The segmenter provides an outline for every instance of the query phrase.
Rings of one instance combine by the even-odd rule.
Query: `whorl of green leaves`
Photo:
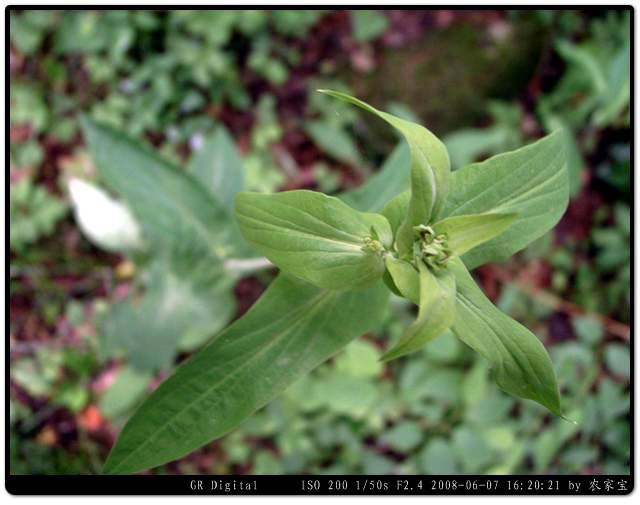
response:
[[[108,473],[131,473],[171,461],[226,433],[299,378],[364,332],[375,329],[384,314],[389,290],[418,305],[417,319],[382,358],[387,361],[415,351],[449,330],[490,362],[497,385],[508,393],[536,401],[561,417],[558,387],[550,358],[538,337],[495,307],[483,294],[468,270],[488,261],[501,260],[517,252],[552,228],[567,208],[569,189],[561,132],[557,132],[527,146],[451,172],[448,153],[443,143],[426,128],[378,110],[341,92],[322,92],[361,107],[398,129],[408,144],[408,154],[397,151],[382,171],[359,189],[335,198],[311,191],[291,191],[274,194],[239,192],[235,200],[235,213],[242,237],[283,271],[248,313],[216,336],[206,347],[184,364],[142,404],[123,430],[103,470]],[[150,153],[135,150],[133,158],[119,151],[118,136],[104,128],[86,125],[93,154],[108,183],[137,202],[138,212],[148,215],[148,236],[153,239],[167,218],[156,209],[145,188],[155,176],[166,179],[165,191],[174,191],[181,204],[172,210],[187,216],[192,236],[200,238],[203,250],[228,256],[244,250],[234,226],[219,219],[226,212],[225,205],[213,203],[186,175],[153,159]],[[211,222],[220,222],[218,233],[212,234]],[[384,188],[387,204],[377,199]],[[123,166],[129,166],[129,178],[123,178]],[[153,163],[159,165],[155,174],[148,170]],[[213,188],[226,187],[212,180]]]

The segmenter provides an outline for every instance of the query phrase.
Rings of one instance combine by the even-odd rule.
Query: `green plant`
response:
[[[251,150],[244,162],[246,169],[246,189],[257,191],[273,191],[284,182],[285,178],[274,158],[271,146],[282,138],[282,129],[277,116],[274,97],[270,95],[263,95],[256,105],[256,123],[251,133]]]
[[[593,20],[590,25],[590,37],[579,43],[572,42],[567,39],[561,39],[556,42],[556,49],[567,64],[567,69],[557,86],[539,102],[539,112],[549,118],[555,115],[560,116],[567,125],[574,128],[589,124],[599,127],[605,127],[615,123],[629,124],[630,70],[630,33],[631,25],[629,12],[609,12],[605,17]]]
[[[349,130],[353,127],[353,123],[356,117],[351,107],[346,104],[330,104],[330,97],[311,92],[319,87],[330,87],[348,93],[348,89],[341,81],[325,79],[316,79],[309,84],[310,95],[307,108],[309,115],[313,117],[305,121],[304,126],[305,131],[312,141],[328,156],[342,163],[351,165],[360,170],[363,164],[359,151]]]
[[[28,246],[34,243],[41,237],[52,233],[55,227],[67,212],[67,207],[57,198],[52,195],[43,188],[33,183],[30,178],[25,178],[10,187],[9,207],[10,229],[10,247],[14,252],[23,253]]]
[[[629,125],[631,74],[630,38],[631,22],[629,12],[610,12],[604,17],[590,22],[590,36],[578,44],[565,38],[556,41],[556,49],[567,65],[567,69],[554,89],[540,97],[536,111],[546,131],[563,130],[572,197],[582,187],[581,172],[585,164],[580,144],[591,145],[598,129]]]
[[[523,143],[522,135],[520,131],[522,118],[522,113],[518,105],[504,102],[493,101],[488,104],[488,111],[492,118],[492,125],[486,128],[466,128],[455,131],[449,134],[443,139],[451,158],[452,169],[457,169],[477,160],[481,155],[493,155],[508,150],[514,149]]]
[[[602,18],[596,18],[589,23],[588,36],[579,42],[571,41],[579,36],[579,31],[573,22],[575,13],[567,12],[554,19],[562,24],[566,22],[570,28],[553,27],[555,48],[559,56],[564,60],[566,68],[556,85],[539,96],[536,107],[536,119],[547,133],[562,129],[565,146],[565,154],[570,182],[570,193],[573,198],[583,186],[583,171],[587,169],[590,155],[596,150],[599,132],[608,128],[625,128],[629,125],[630,73],[630,18],[627,12],[610,12]],[[490,101],[488,108],[493,124],[484,128],[464,128],[450,133],[443,139],[451,156],[451,163],[454,170],[471,162],[483,155],[490,155],[514,148],[523,142],[522,126],[524,117],[518,105],[506,102]],[[617,166],[615,174],[623,187],[627,186],[628,168]]]
[[[352,10],[350,14],[353,31],[353,38],[358,42],[368,42],[375,39],[385,32],[388,26],[388,20],[384,14],[373,10]]]
[[[190,352],[201,346],[204,340],[224,327],[237,311],[232,288],[239,277],[253,271],[251,260],[225,264],[224,260],[231,250],[236,258],[248,252],[241,241],[234,248],[219,239],[218,233],[236,234],[231,216],[234,195],[245,187],[245,168],[232,140],[222,125],[206,138],[191,158],[186,171],[178,171],[166,163],[147,157],[146,153],[116,134],[110,137],[111,144],[122,156],[121,160],[136,160],[135,183],[128,181],[131,176],[127,163],[106,166],[101,164],[102,153],[93,152],[101,168],[101,179],[124,198],[124,202],[115,201],[101,189],[84,181],[72,180],[69,185],[77,222],[84,233],[94,244],[106,250],[124,253],[135,263],[138,272],[129,295],[125,299],[113,302],[99,320],[99,350],[103,359],[126,357],[128,363],[120,372],[120,376],[102,400],[110,417],[116,417],[127,412],[143,394],[154,373],[171,366],[178,352]]]
[[[603,313],[615,314],[626,322],[630,320],[631,297],[629,288],[631,276],[630,268],[631,228],[630,207],[619,202],[612,210],[613,219],[600,219],[596,222],[587,245],[592,248],[596,253],[594,264],[589,268],[585,265],[581,266],[578,272],[578,278],[575,284],[575,301],[581,305]],[[610,214],[605,210],[603,216]]]
[[[495,382],[509,394],[535,400],[557,415],[562,415],[557,383],[550,359],[537,337],[493,306],[476,285],[468,271],[488,261],[507,258],[550,229],[564,212],[568,198],[568,183],[560,134],[553,134],[529,146],[450,173],[448,154],[443,144],[426,128],[379,111],[343,93],[324,91],[329,95],[351,102],[379,116],[401,132],[409,145],[410,166],[394,171],[395,178],[409,170],[410,190],[399,189],[378,214],[366,208],[353,208],[337,198],[304,190],[273,194],[241,193],[236,197],[235,210],[243,236],[283,271],[246,315],[225,330],[183,366],[143,403],[123,430],[103,469],[108,473],[134,472],[173,460],[227,432],[357,336],[381,324],[390,290],[419,305],[418,317],[384,356],[386,361],[411,352],[449,330],[490,362]],[[85,133],[100,171],[115,174],[116,167],[136,165],[137,180],[119,180],[118,191],[153,224],[167,233],[166,214],[160,214],[146,188],[151,185],[152,166],[160,163],[149,153],[135,147],[109,129],[87,121]],[[217,219],[211,202],[210,215],[196,207],[195,195],[179,172],[164,164],[156,176],[171,177],[174,197],[181,202],[179,215],[188,216],[194,232],[208,238],[209,249],[228,255],[239,255],[242,241],[234,222]],[[207,254],[212,266],[215,258],[204,248],[192,257]],[[376,180],[390,174],[379,173]]]
[[[198,134],[209,134],[216,128],[210,112],[216,114],[224,107],[245,111],[253,103],[247,86],[258,79],[268,86],[281,86],[289,77],[290,70],[299,62],[298,42],[316,23],[330,12],[322,10],[220,10],[207,12],[192,10],[169,11],[157,10],[126,11],[62,10],[41,11],[24,10],[11,12],[9,17],[12,54],[16,53],[17,69],[11,74],[11,126],[30,127],[29,136],[11,142],[11,161],[19,166],[33,166],[40,163],[44,154],[36,136],[45,134],[65,144],[71,143],[77,131],[79,113],[86,110],[96,119],[120,129],[142,141],[149,141],[149,132],[162,139],[162,153],[176,160],[176,150]]]

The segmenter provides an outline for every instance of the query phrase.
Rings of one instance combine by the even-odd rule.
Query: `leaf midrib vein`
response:
[[[171,423],[203,398],[208,395],[215,389],[225,382],[239,371],[245,368],[257,358],[270,349],[280,338],[273,338],[266,343],[239,367],[224,376],[217,382],[213,384],[204,391],[196,396],[196,398],[173,415],[159,428],[146,438],[145,441],[132,451],[112,469],[112,473],[118,468],[122,467],[125,462],[129,460],[142,449],[148,446],[151,441],[157,438],[160,433],[164,432]],[[296,315],[306,309],[311,313],[315,306],[318,306],[322,300],[332,294],[329,290],[321,293],[307,304],[300,307],[295,313]],[[304,321],[300,320],[292,326],[285,329],[291,331]],[[277,321],[278,323],[292,316],[292,314],[287,314]],[[261,328],[254,333],[265,330]],[[283,333],[281,332],[278,337]]]

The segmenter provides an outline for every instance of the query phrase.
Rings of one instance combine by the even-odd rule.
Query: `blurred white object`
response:
[[[143,244],[140,228],[127,207],[122,203],[110,197],[105,191],[94,185],[80,179],[72,178],[68,184],[71,201],[74,209],[75,218],[81,230],[90,241],[101,248],[111,251],[129,251],[142,248]]]

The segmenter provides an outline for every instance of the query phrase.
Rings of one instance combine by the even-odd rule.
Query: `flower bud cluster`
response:
[[[443,234],[437,234],[431,226],[423,225],[419,225],[413,228],[417,238],[414,244],[414,257],[423,261],[429,266],[433,268],[444,268],[452,256],[452,252],[447,245],[447,236]]]
[[[363,239],[363,243],[362,250],[366,252],[379,253],[383,253],[384,249],[383,245],[377,240],[368,236]]]

